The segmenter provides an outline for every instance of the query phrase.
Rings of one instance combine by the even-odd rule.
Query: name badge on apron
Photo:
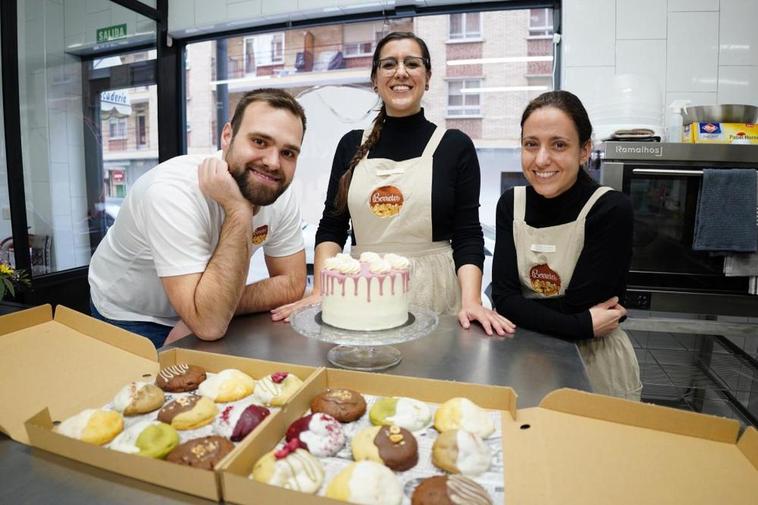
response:
[[[382,218],[393,217],[398,215],[404,203],[404,197],[400,189],[395,186],[389,185],[376,188],[371,193],[368,202],[371,212],[375,215]]]
[[[530,250],[534,252],[543,253],[552,253],[556,252],[556,246],[549,244],[530,244]]]

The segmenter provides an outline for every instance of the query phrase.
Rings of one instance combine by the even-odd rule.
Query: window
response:
[[[244,49],[245,73],[250,74],[255,74],[257,67],[276,64],[280,64],[284,62],[284,32],[264,34],[244,38]]]
[[[116,116],[110,118],[109,123],[109,139],[122,139],[126,138],[127,134],[127,119],[124,117],[114,117]]]
[[[355,43],[345,43],[343,47],[345,56],[371,56],[373,52],[374,48],[374,42],[357,42]]]
[[[480,12],[469,13],[451,14],[449,18],[449,38],[452,40],[478,39],[482,37],[481,30],[481,13]]]
[[[544,8],[542,9],[530,9],[529,28],[529,36],[549,36],[553,34],[553,18],[551,9]]]
[[[385,34],[384,25],[380,22],[365,22],[357,23],[345,24],[343,28],[343,52],[345,57],[363,57],[372,55],[376,44]]]
[[[481,116],[480,99],[480,93],[467,93],[463,90],[470,89],[477,89],[481,87],[481,81],[478,79],[467,79],[463,80],[454,80],[448,82],[448,104],[447,111],[449,116]]]
[[[147,126],[146,117],[144,113],[140,113],[136,118],[136,143],[138,147],[145,147],[147,144]]]

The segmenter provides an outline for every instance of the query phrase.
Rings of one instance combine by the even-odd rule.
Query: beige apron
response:
[[[433,155],[445,132],[443,128],[437,127],[420,157],[402,161],[364,157],[355,168],[348,194],[348,204],[357,245],[350,250],[354,258],[366,251],[381,253],[394,253],[406,256],[411,260],[411,275],[410,302],[445,314],[456,314],[460,308],[460,291],[449,241],[432,241],[431,196],[433,164]],[[363,136],[364,142],[371,130],[365,130]]]
[[[597,200],[611,188],[601,187],[596,190],[581,210],[575,221],[547,228],[534,228],[525,223],[526,187],[515,187],[514,192],[514,211],[513,234],[517,255],[518,272],[524,296],[530,298],[549,298],[563,296],[570,281],[584,245],[585,220],[590,210]],[[639,366],[629,338],[620,327],[606,337],[587,339],[577,343],[581,355],[585,363],[588,375],[594,392],[639,401],[642,387],[639,376]]]

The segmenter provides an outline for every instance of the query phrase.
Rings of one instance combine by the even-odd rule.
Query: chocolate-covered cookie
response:
[[[461,504],[474,505],[492,505],[492,502],[486,490],[476,482],[466,477],[459,475],[437,476],[425,479],[416,487],[411,498],[411,505],[457,505]]]
[[[156,378],[155,384],[164,391],[169,392],[187,392],[196,390],[201,382],[206,379],[206,373],[204,369],[198,366],[181,363],[180,364],[172,365],[162,369]]]
[[[193,395],[189,395],[178,398],[166,404],[158,413],[158,421],[169,424],[178,430],[188,430],[198,428],[212,422],[218,411],[214,403],[207,398]]]
[[[175,463],[208,470],[212,470],[219,461],[234,449],[234,445],[226,438],[219,436],[207,436],[201,438],[193,439],[178,446],[167,455],[166,460]]]
[[[418,461],[418,447],[415,437],[407,430],[394,425],[389,427],[381,426],[373,426],[362,430],[356,434],[351,443],[353,456],[356,461],[369,460],[384,464],[391,469],[398,471],[404,471],[414,467]]]
[[[321,393],[314,398],[311,403],[311,409],[313,413],[324,413],[329,415],[341,422],[345,423],[354,421],[360,418],[366,412],[366,403],[364,398],[358,393],[352,390],[346,389],[333,389]]]
[[[224,408],[214,422],[214,431],[219,434],[228,438],[234,442],[239,442],[257,427],[270,413],[268,408],[253,404],[247,406],[238,404],[230,404]]]

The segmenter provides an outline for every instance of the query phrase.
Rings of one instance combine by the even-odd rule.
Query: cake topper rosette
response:
[[[409,305],[408,318],[404,325],[384,330],[366,331],[342,329],[324,323],[321,318],[321,304],[313,304],[301,308],[290,316],[290,323],[293,329],[306,337],[329,343],[339,344],[328,352],[327,357],[330,363],[338,367],[355,370],[372,371],[386,369],[399,363],[402,358],[400,351],[392,346],[421,338],[431,333],[438,324],[438,315],[432,310],[413,305]]]

